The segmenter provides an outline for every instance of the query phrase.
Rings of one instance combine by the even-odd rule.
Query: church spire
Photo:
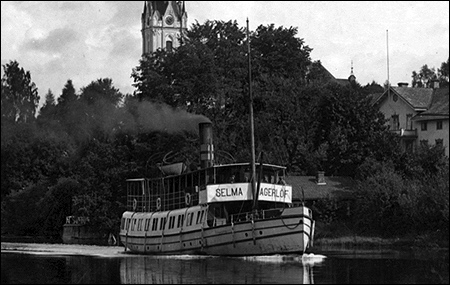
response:
[[[353,60],[351,60],[351,73],[349,77],[348,76],[348,81],[353,82],[357,79],[356,78],[353,72]]]
[[[180,46],[180,40],[186,31],[187,29],[187,15],[185,7],[185,1],[145,1],[141,20],[142,24],[142,55],[144,55],[152,53],[159,49],[165,49],[169,51]]]

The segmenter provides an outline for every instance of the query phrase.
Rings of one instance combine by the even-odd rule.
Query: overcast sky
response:
[[[449,2],[419,1],[366,2],[352,1],[345,2],[293,1],[186,1],[189,28],[196,20],[201,24],[208,20],[235,20],[244,28],[248,17],[252,32],[260,25],[273,24],[277,27],[298,27],[298,38],[303,38],[306,45],[312,48],[311,59],[320,61],[337,78],[347,78],[350,74],[352,60],[356,79],[362,86],[374,81],[382,85],[387,79],[387,53],[389,49],[389,75],[391,83],[406,82],[411,83],[411,74],[413,70],[419,71],[424,64],[437,69],[449,56]],[[17,60],[20,66],[31,73],[32,81],[36,83],[42,103],[49,88],[57,98],[69,78],[77,90],[100,78],[111,78],[115,87],[124,93],[133,93],[131,70],[137,66],[142,52],[141,35],[141,16],[144,1],[43,1],[1,1],[1,65],[7,64],[11,60]]]

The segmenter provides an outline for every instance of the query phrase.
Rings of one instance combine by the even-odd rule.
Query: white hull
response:
[[[208,226],[206,219],[200,224],[181,227],[177,229],[157,231],[152,231],[150,227],[145,231],[142,226],[140,230],[130,230],[134,227],[122,228],[120,234],[120,239],[122,243],[129,251],[142,254],[198,254],[228,256],[263,255],[276,254],[303,253],[310,244],[313,233],[314,223],[309,209],[305,207],[284,208],[278,217],[260,219],[256,218],[238,222],[212,226]],[[134,217],[137,221],[149,219],[157,213],[142,213],[126,212],[123,217]],[[196,207],[176,210],[180,213]],[[158,216],[166,215],[163,211]],[[197,210],[204,207],[197,206]],[[166,212],[168,218],[170,212]]]

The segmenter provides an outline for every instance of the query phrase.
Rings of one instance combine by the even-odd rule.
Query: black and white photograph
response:
[[[1,284],[449,284],[449,1],[1,1]]]

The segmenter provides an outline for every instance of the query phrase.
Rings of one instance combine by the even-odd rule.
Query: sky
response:
[[[399,82],[411,83],[411,71],[419,71],[424,64],[437,69],[449,58],[449,1],[369,1],[342,1],[185,1],[189,27],[197,21],[201,24],[208,20],[237,21],[239,26],[245,28],[248,17],[251,32],[259,26],[273,24],[277,27],[298,27],[297,37],[302,38],[305,44],[312,48],[311,59],[321,61],[323,66],[337,78],[349,78],[353,61],[353,71],[357,81],[363,86],[374,81],[381,85],[388,79],[394,86]],[[56,98],[60,96],[67,80],[71,79],[77,92],[91,82],[101,78],[111,78],[115,87],[125,94],[133,94],[132,69],[139,65],[142,52],[141,23],[144,1],[1,1],[1,66],[15,59],[31,76],[31,80],[36,84],[42,104],[50,88]]]

